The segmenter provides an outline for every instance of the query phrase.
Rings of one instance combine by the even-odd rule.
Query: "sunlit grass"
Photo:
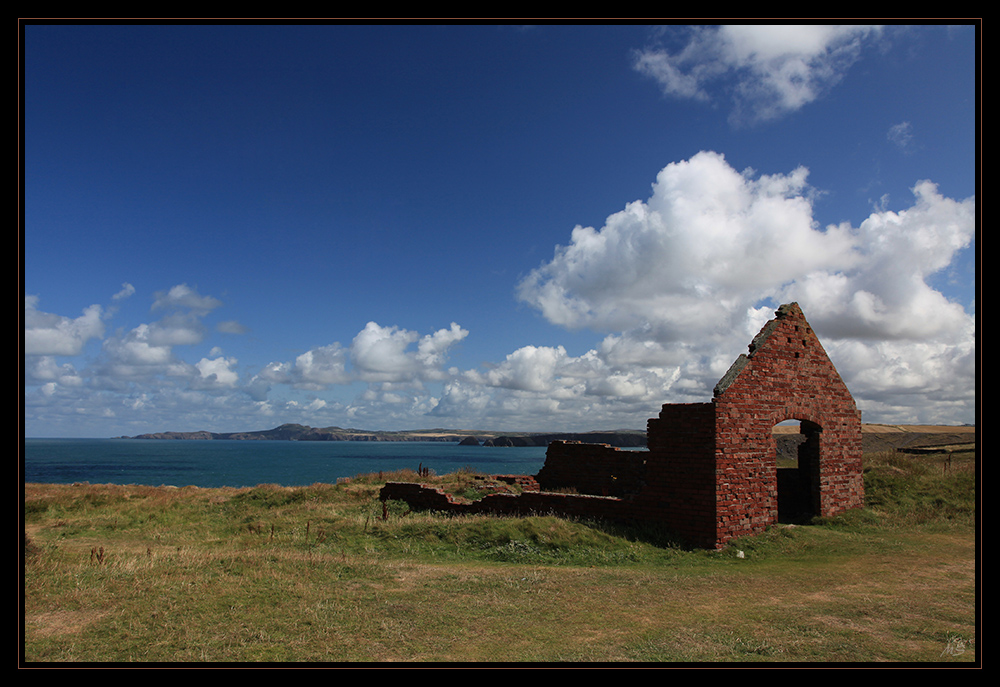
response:
[[[319,661],[358,662],[621,662],[972,661],[976,660],[975,469],[972,453],[918,457],[887,454],[865,456],[868,507],[811,525],[775,527],[757,537],[740,539],[721,551],[689,550],[671,543],[661,532],[553,517],[454,516],[411,512],[404,503],[381,504],[377,494],[384,481],[424,481],[476,499],[484,482],[471,470],[440,476],[413,471],[363,475],[337,483],[295,488],[265,485],[239,490],[100,485],[25,485],[24,654],[26,661],[146,662]]]

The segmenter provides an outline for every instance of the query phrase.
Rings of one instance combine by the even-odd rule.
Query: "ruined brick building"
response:
[[[385,485],[380,498],[405,500],[413,507],[455,512],[489,512],[509,514],[550,513],[636,522],[655,522],[693,546],[720,547],[732,538],[759,533],[785,516],[831,516],[864,504],[861,468],[861,419],[852,396],[796,303],[781,306],[717,385],[710,403],[664,404],[659,416],[647,422],[647,451],[627,451],[600,444],[553,442],[548,448],[545,464],[536,476],[517,478],[526,491],[520,494],[494,494],[472,503],[459,503],[440,490],[417,484],[392,483]],[[784,420],[798,420],[804,440],[799,446],[797,467],[777,469],[773,427]],[[572,487],[577,494],[555,493],[547,490]]]

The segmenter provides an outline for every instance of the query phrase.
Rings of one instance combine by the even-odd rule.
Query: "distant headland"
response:
[[[603,443],[620,447],[642,447],[646,445],[646,430],[621,430],[574,433],[554,433],[506,432],[438,429],[395,431],[373,431],[335,427],[317,428],[299,424],[284,424],[278,427],[267,430],[221,433],[204,431],[182,432],[171,431],[141,434],[133,437],[123,436],[118,438],[129,439],[179,440],[248,440],[271,441],[432,441],[459,443],[467,445],[477,444],[485,446],[546,446],[553,441],[582,441],[590,443]]]
[[[181,432],[171,431],[116,437],[122,439],[186,440],[312,441],[446,442],[493,447],[544,447],[554,441],[575,441],[608,445],[621,448],[642,448],[646,446],[646,432],[642,430],[616,430],[569,433],[505,432],[482,430],[438,429],[393,431],[376,431],[335,427],[317,428],[299,424],[285,424],[268,430],[221,433],[205,431]],[[976,426],[894,425],[862,424],[862,438],[865,451],[894,450],[917,447],[964,444],[975,441]],[[776,426],[773,430],[779,455],[793,456],[802,437],[797,426]]]

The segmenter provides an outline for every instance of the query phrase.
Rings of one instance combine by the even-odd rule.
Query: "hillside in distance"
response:
[[[646,434],[644,430],[616,430],[573,433],[502,432],[474,430],[438,429],[394,431],[373,431],[335,427],[317,428],[299,424],[285,424],[268,430],[222,433],[204,431],[148,433],[122,439],[193,440],[319,441],[434,441],[498,447],[519,447],[546,446],[553,441],[575,441],[609,445],[622,448],[641,448],[646,446]],[[878,425],[862,424],[863,450],[867,452],[935,446],[976,444],[976,426]],[[792,457],[802,439],[797,426],[779,426],[774,429],[778,453]]]
[[[545,446],[556,440],[573,440],[591,443],[603,443],[624,447],[645,447],[645,430],[619,430],[577,433],[532,433],[437,429],[396,431],[373,431],[335,427],[317,428],[299,424],[286,424],[268,430],[222,433],[204,431],[184,432],[167,431],[120,438],[171,440],[273,440],[296,441],[416,441],[467,442],[471,436],[478,443],[488,446]]]

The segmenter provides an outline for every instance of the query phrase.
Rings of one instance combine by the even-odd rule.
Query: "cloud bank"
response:
[[[562,347],[525,344],[498,361],[470,370],[448,366],[453,349],[476,335],[455,323],[427,334],[370,321],[346,343],[334,342],[250,370],[207,339],[214,333],[205,320],[225,304],[184,284],[154,294],[150,313],[158,319],[106,335],[105,321],[115,310],[94,304],[74,318],[43,312],[37,295],[24,297],[25,401],[37,423],[96,417],[139,431],[212,428],[221,431],[293,421],[320,426],[335,424],[380,428],[441,426],[539,430],[639,427],[666,402],[702,401],[780,303],[798,301],[869,421],[947,423],[975,421],[975,318],[962,304],[951,302],[932,286],[933,277],[949,267],[974,239],[976,200],[945,198],[931,181],[916,181],[911,206],[894,212],[881,207],[858,224],[817,225],[812,210],[817,191],[810,187],[805,167],[772,174],[734,170],[720,153],[705,151],[661,169],[647,199],[630,201],[599,228],[577,226],[552,256],[517,283],[517,296],[556,327],[597,331],[601,342],[578,357]],[[214,330],[238,337],[247,329],[230,319]],[[129,286],[110,300],[133,294]]]

